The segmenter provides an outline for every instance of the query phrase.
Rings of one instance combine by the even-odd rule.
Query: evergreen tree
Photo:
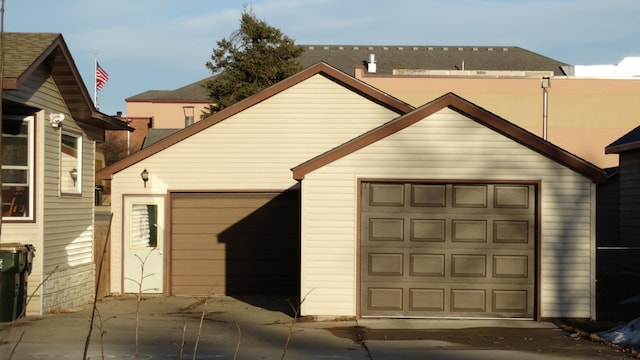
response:
[[[208,113],[203,113],[203,118],[221,110],[262,90],[300,71],[302,67],[297,60],[304,50],[302,47],[295,45],[294,41],[285,35],[278,29],[269,25],[264,21],[257,19],[253,11],[244,9],[241,16],[240,28],[233,33],[230,38],[217,41],[217,48],[213,49],[212,59],[205,64],[217,76],[204,85],[212,102]]]

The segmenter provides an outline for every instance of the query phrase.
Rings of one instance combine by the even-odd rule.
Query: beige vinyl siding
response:
[[[3,241],[17,241],[33,244],[37,250],[32,274],[29,278],[29,288],[34,290],[44,278],[51,274],[50,284],[41,288],[45,291],[62,293],[39,302],[34,299],[30,302],[29,311],[41,312],[57,308],[69,308],[87,301],[92,296],[93,280],[89,273],[93,271],[93,232],[94,162],[95,144],[73,120],[54,82],[43,69],[38,69],[26,83],[20,93],[6,92],[5,97],[47,111],[39,111],[36,115],[35,131],[36,135],[35,186],[35,222],[20,224],[3,223]],[[60,129],[52,128],[49,122],[49,113],[59,112],[65,114],[64,129],[83,135],[82,144],[82,194],[75,196],[61,196],[59,192]],[[65,276],[73,276],[75,269],[85,277],[81,282],[72,282],[65,280]],[[70,291],[70,286],[76,289]]]
[[[541,250],[540,259],[541,317],[594,317],[594,281],[595,213],[592,209],[595,203],[595,185],[583,176],[449,109],[444,109],[424,120],[306,175],[302,185],[302,294],[311,291],[302,308],[302,314],[325,315],[356,315],[357,251],[357,207],[358,179],[390,179],[419,180],[423,179],[449,181],[464,180],[540,182],[541,206]]]
[[[363,97],[320,75],[316,75],[275,95],[270,98],[184,140],[114,175],[112,182],[112,209],[122,211],[122,194],[164,194],[169,190],[188,190],[205,191],[284,190],[296,184],[292,178],[290,169],[308,159],[349,140],[368,130],[395,118],[397,114]],[[121,279],[121,231],[112,231],[112,279]],[[145,189],[139,174],[146,168],[150,177]],[[114,216],[112,229],[121,229],[122,222],[121,216]],[[112,291],[121,293],[121,283],[113,281]]]

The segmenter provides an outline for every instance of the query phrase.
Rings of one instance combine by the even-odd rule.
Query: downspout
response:
[[[550,86],[550,77],[546,76],[542,77],[543,100],[543,139],[547,141],[548,133],[547,135],[548,129],[548,89]]]

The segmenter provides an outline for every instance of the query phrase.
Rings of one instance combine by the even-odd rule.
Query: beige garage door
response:
[[[175,295],[214,294],[240,295],[245,294],[271,294],[296,295],[299,287],[299,218],[298,213],[299,195],[298,191],[288,191],[280,194],[272,193],[175,193],[171,194],[170,267],[170,292]]]
[[[495,317],[534,318],[535,260],[535,186],[515,184],[452,184],[362,183],[361,212],[361,316],[431,317]]]

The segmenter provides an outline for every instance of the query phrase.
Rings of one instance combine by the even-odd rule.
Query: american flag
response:
[[[97,90],[101,90],[104,84],[109,80],[109,76],[107,72],[97,63],[96,64],[96,86]]]

